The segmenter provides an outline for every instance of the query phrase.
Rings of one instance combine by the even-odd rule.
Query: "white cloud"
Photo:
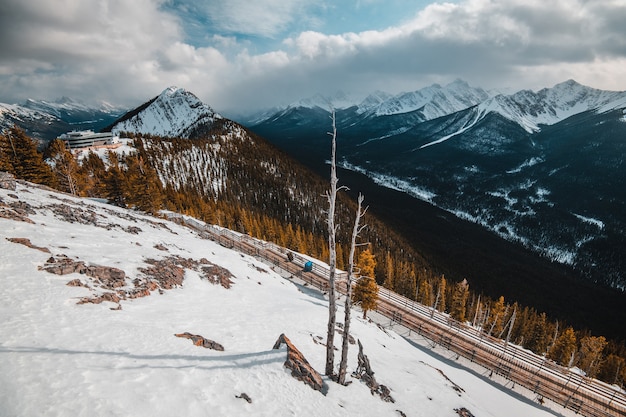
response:
[[[544,0],[468,0],[457,3],[433,3],[400,24],[386,29],[329,35],[316,31],[296,32],[284,40],[279,49],[257,54],[253,39],[237,35],[276,36],[297,19],[308,19],[306,11],[326,6],[307,0],[282,1],[276,0],[184,3],[160,0],[59,0],[40,2],[33,0],[4,0],[0,8],[0,101],[15,102],[29,97],[52,98],[67,94],[88,101],[102,99],[126,105],[138,105],[171,84],[187,88],[218,110],[265,106],[292,101],[317,92],[383,89],[392,92],[419,88],[434,82],[446,82],[458,77],[484,87],[541,88],[571,78],[597,88],[625,90],[623,70],[626,59],[626,6],[622,1]],[[194,46],[186,39],[184,13],[173,14],[173,6],[192,14],[203,8],[202,16],[210,16],[206,36],[211,47]]]

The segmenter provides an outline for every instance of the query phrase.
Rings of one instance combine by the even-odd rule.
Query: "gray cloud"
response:
[[[289,102],[319,92],[349,91],[364,92],[380,89],[395,92],[413,90],[435,82],[445,83],[459,77],[482,87],[541,88],[571,78],[593,87],[618,90],[626,89],[623,70],[626,64],[626,5],[616,1],[561,0],[552,2],[540,0],[516,0],[500,1],[468,0],[455,4],[431,4],[413,18],[387,30],[331,35],[315,32],[298,33],[285,39],[280,49],[261,54],[249,52],[250,39],[239,40],[231,32],[276,36],[305,10],[310,10],[309,0],[287,2],[280,9],[278,0],[183,3],[157,0],[138,0],[131,2],[84,0],[44,2],[5,0],[0,7],[0,101],[17,102],[27,97],[50,98],[68,95],[88,101],[105,100],[120,104],[138,105],[172,84],[187,88],[218,110],[243,110]],[[171,12],[173,7],[186,8],[187,14],[202,6],[204,12],[193,24],[200,25],[205,15],[223,32],[207,34],[213,46],[197,47],[186,41],[185,21]]]

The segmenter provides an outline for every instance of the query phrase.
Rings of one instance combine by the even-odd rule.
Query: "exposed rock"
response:
[[[453,410],[460,416],[463,417],[474,417],[474,416],[470,411],[463,407],[462,408],[456,409]]]
[[[78,287],[86,287],[86,285],[79,279],[75,279],[70,281],[65,285],[69,286]]]
[[[98,221],[97,213],[92,209],[87,210],[68,204],[75,202],[68,201],[67,203],[61,204],[52,204],[47,206],[54,214],[56,216],[67,222],[72,223],[86,224],[97,225],[97,219]]]
[[[205,338],[199,335],[195,335],[187,332],[179,334],[175,334],[176,337],[186,338],[191,340],[195,346],[199,346],[210,349],[220,351],[224,351],[224,347],[220,344],[214,341]]]
[[[205,278],[210,282],[216,284],[221,284],[224,288],[229,289],[234,282],[230,279],[234,277],[231,272],[227,269],[217,265],[212,264],[207,266],[203,266],[201,269],[203,273]]]
[[[0,188],[7,189],[15,191],[16,189],[16,181],[14,176],[10,173],[2,171],[1,173],[0,171]]]
[[[104,288],[113,289],[121,287],[126,285],[126,275],[124,271],[114,267],[95,265],[88,266],[82,261],[76,261],[68,257],[61,255],[56,258],[51,256],[44,265],[39,269],[58,275],[64,275],[72,273],[77,273],[84,274],[97,280],[101,283]]]
[[[87,304],[85,303],[99,304],[105,301],[111,302],[119,304],[120,300],[120,296],[116,293],[112,292],[106,292],[99,296],[95,297],[85,297],[80,300],[77,304]]]
[[[142,230],[142,229],[136,226],[129,226],[125,229],[124,229],[125,231],[131,234],[138,234],[143,231]]]
[[[358,341],[359,350],[358,357],[358,365],[356,371],[351,375],[354,377],[360,379],[365,382],[370,389],[372,394],[378,394],[383,401],[395,403],[395,401],[390,393],[390,389],[386,386],[378,383],[376,380],[368,358],[363,352],[363,347],[359,339]]]
[[[46,253],[50,253],[49,249],[45,247],[41,247],[33,245],[28,238],[7,238],[8,241],[24,245],[30,248],[36,249],[38,250]]]
[[[250,397],[245,393],[241,393],[240,395],[237,395],[234,397],[243,399],[249,403],[252,403],[252,401]]]
[[[298,380],[303,382],[314,389],[320,391],[325,395],[327,391],[327,386],[323,381],[321,376],[308,362],[303,355],[284,334],[281,334],[272,349],[279,349],[283,343],[287,345],[287,359],[283,365],[287,368],[292,370],[291,375]]]
[[[163,245],[159,243],[160,244],[156,244],[155,243],[154,248],[161,251],[168,251],[167,247],[166,247]]]
[[[0,217],[5,218],[11,220],[20,221],[32,224],[36,223],[27,216],[30,214],[34,214],[35,212],[29,204],[24,202],[19,201],[6,204],[2,201],[0,201]]]
[[[152,266],[145,268],[139,268],[140,273],[141,272],[158,283],[160,288],[165,289],[171,289],[177,287],[182,286],[185,272],[183,268],[176,263],[177,259],[176,257],[172,257],[159,260],[149,259],[144,261]]]

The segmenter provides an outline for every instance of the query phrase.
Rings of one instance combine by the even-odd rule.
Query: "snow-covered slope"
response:
[[[63,97],[55,101],[51,101],[28,99],[25,103],[21,104],[21,107],[52,115],[62,119],[80,118],[83,123],[90,114],[93,117],[98,117],[102,114],[119,115],[123,114],[124,109],[118,107],[106,102],[102,102],[96,106],[88,105],[80,101],[67,97]]]
[[[199,127],[212,125],[215,120],[223,118],[219,115],[213,109],[199,100],[194,94],[182,88],[168,87],[159,96],[123,116],[120,120],[113,125],[112,132],[130,131],[139,133],[173,137],[188,137]]]
[[[15,104],[10,104],[0,103],[0,125],[4,127],[10,124],[19,122],[28,123],[26,122],[35,123],[54,123],[60,120],[56,117],[48,113]]]
[[[59,135],[70,130],[92,129],[97,131],[109,124],[123,113],[122,109],[103,102],[98,106],[90,106],[66,97],[52,102],[30,99],[21,104],[6,104],[0,103],[0,129],[6,128],[16,125],[25,130],[28,135],[45,142],[53,139]]]
[[[457,80],[443,87],[437,84],[412,92],[399,94],[390,99],[386,100],[376,108],[375,113],[378,116],[407,113],[421,109],[425,120],[430,120],[462,110],[480,103],[489,98],[489,94],[484,90],[480,88],[474,88],[462,80]]]
[[[568,80],[551,88],[545,88],[536,92],[528,90],[523,90],[509,96],[499,95],[484,102],[479,105],[480,110],[485,114],[495,112],[517,123],[530,133],[540,131],[540,125],[552,125],[566,119],[571,116],[588,111],[604,112],[620,108],[626,107],[626,92],[603,91],[584,86],[572,80]]]
[[[529,401],[522,401],[451,360],[439,360],[446,352],[415,346],[392,331],[355,317],[351,333],[362,342],[378,381],[390,387],[395,403],[383,402],[360,381],[349,377],[351,384],[343,387],[324,378],[329,389],[326,397],[293,378],[284,366],[286,349],[271,349],[281,333],[286,334],[316,370],[324,369],[327,303],[322,295],[282,277],[257,260],[218,245],[177,224],[91,201],[79,199],[19,183],[16,190],[0,189],[0,380],[0,416],[188,416],[397,416],[399,410],[407,416],[455,416],[455,409],[465,408],[475,416],[546,417],[556,415]],[[92,273],[57,275],[41,269],[63,258],[90,265],[117,269],[117,280],[91,278]],[[156,265],[176,265],[184,272],[182,284],[169,289],[153,277],[158,274]],[[117,301],[111,296],[99,304],[78,302],[108,293],[130,294],[144,283],[149,288],[145,297]],[[204,349],[174,335],[186,332],[199,334],[224,346],[224,351]],[[231,277],[230,288],[208,282],[212,270]],[[351,344],[348,373],[355,369],[357,348]],[[244,392],[251,402],[240,398]]]

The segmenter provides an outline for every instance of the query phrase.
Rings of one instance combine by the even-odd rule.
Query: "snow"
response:
[[[432,348],[418,339],[408,340],[353,313],[352,334],[362,342],[379,382],[389,386],[396,403],[384,403],[357,379],[345,387],[325,379],[329,389],[326,396],[293,379],[283,365],[286,355],[285,349],[271,349],[281,333],[285,333],[318,371],[325,367],[325,347],[318,342],[326,338],[327,302],[323,295],[277,273],[257,259],[237,253],[172,222],[109,206],[92,200],[80,199],[19,183],[15,191],[0,189],[0,211],[17,202],[30,205],[33,224],[0,218],[0,285],[0,416],[207,416],[395,416],[400,409],[408,416],[455,416],[454,408],[465,407],[476,416],[540,417],[556,415],[535,403],[521,398],[518,391],[499,386],[478,371],[462,367],[442,349]],[[114,303],[76,304],[80,298],[94,294],[87,288],[66,286],[67,282],[76,278],[102,292],[87,276],[78,274],[61,276],[38,270],[51,255],[63,254],[90,264],[112,266],[126,271],[128,286],[148,258],[159,259],[175,255],[196,261],[204,258],[227,269],[236,277],[230,290],[207,282],[197,272],[187,269],[182,287],[123,302],[119,311]],[[60,204],[69,209],[95,213],[96,224],[68,223],[54,213],[51,206]],[[173,334],[183,332],[199,334],[225,346],[224,352],[201,348]],[[51,254],[8,241],[7,238],[27,238],[36,246],[48,248]],[[356,368],[356,347],[350,346],[349,373]],[[235,397],[246,392],[252,403]],[[446,377],[465,391],[456,392]],[[129,226],[141,229],[137,234],[129,233]]]
[[[603,230],[605,226],[604,222],[600,220],[593,218],[588,217],[574,213],[572,213],[575,217],[584,222],[595,226],[600,230]]]
[[[538,132],[541,125],[552,125],[574,115],[587,111],[602,113],[621,108],[626,107],[626,92],[603,91],[581,85],[572,80],[568,80],[551,88],[545,88],[536,92],[528,90],[523,90],[511,95],[499,95],[483,102],[478,106],[484,113],[495,112],[517,123],[530,133]]]
[[[470,87],[467,83],[461,80],[457,80],[443,87],[437,84],[411,92],[399,94],[382,102],[375,110],[376,116],[381,116],[406,113],[418,110],[421,110],[426,120],[430,120],[465,109],[480,103],[490,97],[483,89]]]
[[[189,129],[202,124],[212,124],[214,120],[222,118],[219,114],[215,113],[211,107],[201,102],[196,96],[184,89],[172,86],[164,90],[156,99],[140,112],[132,117],[116,124],[113,129],[114,133],[126,131],[162,136],[175,137],[188,137]]]

